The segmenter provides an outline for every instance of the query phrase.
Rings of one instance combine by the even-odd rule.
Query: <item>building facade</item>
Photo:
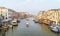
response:
[[[8,9],[4,7],[0,7],[0,15],[5,17],[4,18],[4,19],[8,18]]]
[[[14,10],[3,7],[0,7],[0,16],[3,16],[5,18],[3,19],[11,18],[9,17],[13,16],[13,14],[15,11]]]
[[[56,22],[56,25],[59,21],[60,23],[60,9],[49,9],[51,10],[43,11],[39,12],[38,16],[38,20],[39,18],[48,19]]]

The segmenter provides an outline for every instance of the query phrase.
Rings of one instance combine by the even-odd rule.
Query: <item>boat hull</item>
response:
[[[17,26],[18,25],[17,20],[12,20],[11,24],[14,26]]]
[[[60,30],[52,30],[51,28],[51,31],[56,33],[60,33]]]
[[[60,27],[58,23],[58,25],[54,24],[50,24],[52,25],[49,25],[49,27],[51,31],[56,33],[60,33]]]

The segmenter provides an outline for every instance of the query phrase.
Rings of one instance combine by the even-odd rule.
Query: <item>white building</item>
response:
[[[8,18],[12,17],[12,15],[13,17],[15,12],[17,12],[11,9],[8,9]],[[16,14],[15,13],[15,15],[16,15]]]
[[[8,9],[4,7],[0,7],[0,15],[4,16],[4,19],[8,18]]]
[[[4,19],[9,18],[14,11],[10,9],[4,7],[0,7],[0,15],[5,17],[4,18]]]

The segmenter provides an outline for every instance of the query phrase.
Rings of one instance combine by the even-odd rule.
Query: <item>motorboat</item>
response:
[[[9,25],[8,21],[10,21],[8,19],[4,19],[3,21],[2,19],[2,28],[7,30],[9,28],[8,24]]]
[[[35,20],[35,23],[38,23],[38,20]]]
[[[26,26],[29,27],[29,23],[27,21]]]
[[[6,23],[2,25],[2,27],[4,30],[8,30],[9,28],[8,24]]]
[[[60,33],[60,23],[56,24],[57,23],[51,23],[49,26],[50,30],[53,32]]]
[[[17,19],[18,24],[20,21],[20,19]]]
[[[29,21],[29,18],[26,18],[27,21]]]
[[[17,23],[17,19],[15,19],[11,21],[11,23],[13,26],[17,26],[18,24]]]
[[[8,25],[10,29],[11,27],[12,29],[13,25]]]
[[[57,33],[60,33],[60,29],[58,27],[54,27],[50,30]]]
[[[38,23],[38,20],[33,19],[34,22],[37,23]]]

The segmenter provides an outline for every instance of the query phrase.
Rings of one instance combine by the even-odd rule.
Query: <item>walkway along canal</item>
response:
[[[35,23],[36,22],[32,21],[32,18],[29,18],[28,23],[29,23],[29,27],[26,26],[26,21],[28,20],[25,19],[21,20],[19,24],[18,22],[18,26],[14,27],[12,28],[14,29],[11,28],[3,34],[6,36],[60,36],[60,34],[55,33],[50,31],[47,25]],[[0,32],[0,36],[2,36],[2,32]]]

